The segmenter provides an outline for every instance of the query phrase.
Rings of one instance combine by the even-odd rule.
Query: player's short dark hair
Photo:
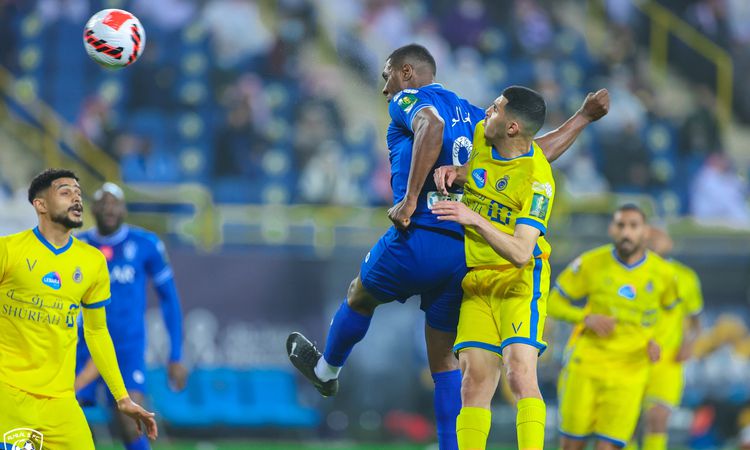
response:
[[[401,66],[406,63],[422,63],[426,64],[430,67],[433,76],[436,75],[436,63],[434,58],[431,54],[425,47],[418,44],[410,44],[401,47],[395,50],[389,55],[387,59],[390,59],[392,66],[402,67]]]
[[[79,179],[73,171],[66,169],[61,169],[49,168],[35,176],[31,182],[28,192],[28,201],[33,204],[33,200],[39,196],[40,194],[51,186],[52,182],[60,178],[72,178],[78,181]]]
[[[525,129],[524,134],[533,137],[540,130],[544,123],[546,115],[546,105],[542,96],[537,92],[531,89],[520,86],[511,86],[502,91],[502,96],[508,100],[505,106],[505,111],[522,122]]]
[[[647,222],[647,218],[646,214],[642,208],[637,205],[633,203],[627,203],[620,206],[616,209],[615,213],[620,212],[630,212],[634,211],[639,213],[642,217],[645,222]]]

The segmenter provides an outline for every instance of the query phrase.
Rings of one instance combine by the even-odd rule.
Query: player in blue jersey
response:
[[[394,195],[394,205],[387,213],[393,225],[364,258],[358,275],[350,284],[347,295],[332,320],[323,354],[301,334],[296,332],[289,335],[286,345],[290,361],[325,396],[335,395],[338,389],[338,375],[354,345],[364,337],[377,306],[393,301],[403,302],[413,295],[421,295],[421,308],[426,314],[425,334],[429,364],[435,384],[435,410],[440,450],[456,449],[456,420],[461,408],[461,373],[453,352],[462,293],[461,282],[466,272],[462,227],[455,223],[437,220],[430,210],[430,205],[439,200],[460,198],[460,190],[441,196],[431,176],[435,168],[444,165],[460,166],[466,162],[471,152],[474,126],[484,118],[484,111],[435,82],[436,64],[428,50],[416,43],[396,49],[387,59],[382,75],[385,81],[383,92],[389,104],[390,124],[387,136],[391,166],[391,184]],[[550,162],[562,154],[588,124],[606,114],[609,103],[606,89],[587,96],[581,109],[561,127],[536,140]]]
[[[181,363],[182,337],[182,319],[180,303],[169,262],[163,244],[155,233],[124,224],[126,210],[122,188],[112,183],[106,183],[94,195],[93,213],[96,220],[96,227],[78,235],[79,239],[99,249],[106,258],[110,274],[112,301],[106,306],[107,322],[128,393],[138,403],[144,403],[145,379],[145,322],[147,283],[149,277],[158,294],[171,345],[168,369],[169,378],[174,388],[180,390],[184,388],[187,372]],[[78,400],[84,405],[95,403],[97,387],[101,381],[82,334],[79,338],[76,388]],[[150,448],[147,439],[138,435],[136,428],[117,414],[123,433],[123,442],[127,450],[142,450]]]

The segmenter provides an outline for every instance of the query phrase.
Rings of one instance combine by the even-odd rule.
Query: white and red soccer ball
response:
[[[132,13],[119,9],[105,9],[93,15],[85,25],[83,38],[85,48],[90,58],[107,69],[119,69],[130,65],[136,61],[141,55],[145,46],[146,40],[145,32],[139,20]]]

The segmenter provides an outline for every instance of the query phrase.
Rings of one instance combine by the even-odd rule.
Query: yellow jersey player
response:
[[[703,302],[700,281],[696,273],[688,267],[675,260],[668,260],[675,272],[678,297],[682,300],[678,306],[664,313],[657,325],[657,333],[661,336],[662,350],[660,360],[652,367],[646,389],[644,401],[644,432],[642,450],[667,450],[667,428],[672,409],[680,405],[684,384],[683,364],[691,355],[694,341],[700,330],[698,315],[703,307]],[[651,250],[664,257],[672,250],[672,242],[667,233],[662,230],[651,228],[648,245]]]
[[[550,269],[548,261],[550,247],[544,237],[554,197],[555,185],[549,163],[533,138],[545,121],[546,107],[541,95],[529,89],[515,86],[507,88],[487,109],[484,122],[477,125],[473,143],[474,149],[467,167],[448,166],[437,169],[435,176],[439,189],[444,190],[447,180],[452,179],[464,188],[463,202],[441,201],[434,204],[433,211],[441,220],[451,220],[464,225],[466,260],[469,271],[463,280],[463,298],[460,310],[457,337],[454,348],[462,371],[462,408],[457,420],[458,446],[460,450],[485,448],[491,420],[490,405],[499,380],[502,357],[510,387],[517,402],[517,432],[519,449],[543,449],[546,409],[537,383],[536,368],[538,356],[547,347],[542,337],[546,312],[546,298],[549,287]]]
[[[559,384],[560,429],[563,450],[583,449],[589,436],[597,438],[597,450],[621,448],[630,440],[637,423],[651,363],[659,359],[660,348],[654,339],[656,324],[662,310],[672,308],[679,303],[672,267],[656,254],[645,249],[649,229],[644,212],[635,205],[625,205],[616,210],[609,230],[615,245],[606,245],[587,252],[575,259],[558,277],[550,295],[548,310],[550,316],[576,324],[568,345]],[[582,308],[576,307],[571,302],[585,299],[587,304]]]
[[[127,395],[107,328],[104,306],[110,301],[110,279],[105,258],[99,251],[72,236],[72,230],[82,225],[83,206],[80,186],[74,172],[50,168],[36,176],[31,183],[28,197],[38,215],[38,226],[31,230],[0,238],[0,325],[3,331],[0,337],[0,432],[6,448],[31,440],[35,448],[94,450],[93,440],[83,413],[75,398],[74,387],[78,315],[81,310],[85,320],[84,331],[93,359],[115,398],[119,409],[137,422],[140,430],[145,425],[148,436],[155,440],[157,431],[154,415],[133,402]]]

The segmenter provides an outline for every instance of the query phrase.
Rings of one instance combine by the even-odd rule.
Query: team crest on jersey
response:
[[[132,241],[129,241],[125,243],[123,250],[123,255],[128,261],[132,261],[135,257],[137,252],[137,248],[136,244]]]
[[[651,293],[653,292],[654,288],[654,286],[652,280],[649,280],[645,287],[646,292]]]
[[[405,113],[409,113],[413,108],[417,101],[418,100],[416,96],[412,94],[407,94],[402,96],[398,99],[397,104]]]
[[[76,283],[81,283],[83,277],[82,272],[80,267],[76,267],[74,272],[73,275],[73,281]]]
[[[10,450],[43,450],[43,434],[36,430],[29,428],[17,428],[6,432],[3,436],[4,448]]]
[[[479,168],[472,171],[472,177],[477,187],[481,189],[485,186],[487,178],[487,174],[486,170],[482,168]]]
[[[507,174],[500,179],[496,182],[495,189],[500,192],[504,190],[507,186],[508,185],[509,177]]]
[[[58,272],[50,272],[42,277],[42,283],[51,288],[57,290],[61,289],[61,278]]]
[[[632,285],[627,284],[622,286],[621,286],[618,291],[618,295],[629,300],[634,300],[636,297],[636,290],[634,286]]]
[[[473,147],[472,141],[468,138],[464,136],[460,136],[454,141],[452,149],[452,154],[453,164],[461,166],[465,164],[470,158],[472,153]]]

